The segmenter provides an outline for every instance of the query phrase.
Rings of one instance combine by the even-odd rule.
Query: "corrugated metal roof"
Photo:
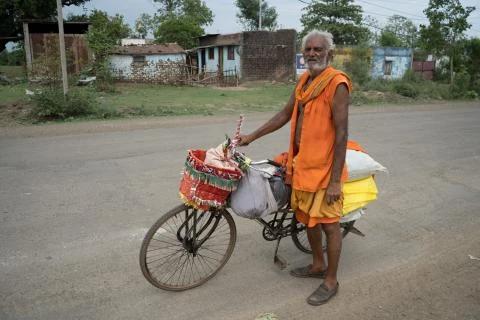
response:
[[[143,45],[122,46],[118,46],[112,49],[111,53],[115,54],[128,55],[145,55],[166,54],[181,53],[185,53],[185,50],[179,45],[175,43],[169,43],[167,44]]]

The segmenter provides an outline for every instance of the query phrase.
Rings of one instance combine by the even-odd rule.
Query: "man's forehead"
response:
[[[323,37],[319,35],[316,35],[309,37],[306,42],[306,46],[315,47],[326,47],[327,45],[327,40]]]

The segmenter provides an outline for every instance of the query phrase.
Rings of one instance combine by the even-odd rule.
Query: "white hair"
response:
[[[306,43],[310,38],[315,37],[320,37],[326,40],[328,47],[329,48],[324,48],[329,51],[334,49],[335,45],[333,41],[333,35],[329,32],[324,31],[320,31],[316,29],[314,29],[306,34],[302,39],[301,48],[302,52],[304,51],[306,44]]]

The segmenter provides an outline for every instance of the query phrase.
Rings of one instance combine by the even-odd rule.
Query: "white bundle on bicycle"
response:
[[[360,145],[353,141],[349,141],[350,149],[347,145],[346,162],[348,177],[346,182],[343,187],[344,200],[343,203],[343,221],[350,221],[350,219],[356,219],[364,214],[363,208],[369,203],[377,199],[378,191],[373,176],[380,172],[387,172],[387,169],[382,165],[373,159],[371,156],[364,152]]]
[[[347,149],[346,156],[346,162],[348,177],[347,181],[354,181],[364,179],[379,172],[388,172],[387,168],[382,165],[373,159],[371,156],[364,152],[351,149]]]
[[[232,192],[230,196],[230,207],[236,214],[242,217],[251,219],[263,217],[278,210],[278,205],[270,186],[269,179],[273,173],[269,173],[268,170],[253,167],[249,167],[239,183],[237,189]]]

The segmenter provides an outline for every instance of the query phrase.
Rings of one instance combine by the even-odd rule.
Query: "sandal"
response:
[[[302,278],[306,278],[310,277],[315,278],[319,278],[324,279],[326,274],[326,271],[322,271],[314,272],[311,270],[312,265],[310,265],[303,267],[299,267],[291,270],[290,273],[293,276]]]
[[[337,293],[339,286],[338,281],[336,285],[334,288],[330,289],[323,283],[307,298],[307,302],[308,304],[318,306],[326,303]]]

